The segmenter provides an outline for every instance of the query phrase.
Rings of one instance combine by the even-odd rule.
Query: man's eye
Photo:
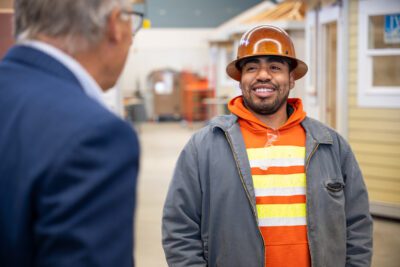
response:
[[[271,68],[273,70],[277,70],[275,71],[280,70],[281,70],[281,67],[276,65],[272,65]]]
[[[245,69],[245,71],[252,71],[256,69],[256,67],[254,66],[246,66]]]

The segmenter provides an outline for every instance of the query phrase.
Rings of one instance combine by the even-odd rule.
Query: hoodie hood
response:
[[[262,122],[256,117],[245,107],[242,96],[238,96],[230,100],[228,104],[228,109],[234,114],[239,117],[239,122],[241,126],[249,129],[254,132],[264,132],[272,129]],[[287,121],[281,126],[275,130],[281,131],[292,128],[294,126],[299,125],[303,121],[306,116],[302,103],[301,99],[297,98],[289,98],[287,102],[291,106],[292,111]]]

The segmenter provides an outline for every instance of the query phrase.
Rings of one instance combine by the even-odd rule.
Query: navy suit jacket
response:
[[[37,266],[66,266],[71,267],[86,266],[129,267],[133,265],[133,221],[135,202],[136,183],[139,161],[139,148],[137,138],[130,126],[85,94],[74,75],[55,59],[33,48],[21,46],[14,46],[0,63],[0,267]]]

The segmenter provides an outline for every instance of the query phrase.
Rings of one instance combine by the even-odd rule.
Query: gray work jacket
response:
[[[163,246],[169,266],[180,267],[198,266],[239,267],[264,267],[264,243],[258,224],[254,190],[249,162],[239,124],[235,115],[228,115],[214,118],[208,126],[193,135],[179,157],[170,186],[163,211],[162,236]],[[307,230],[312,267],[370,266],[372,251],[372,221],[369,211],[368,196],[361,172],[348,143],[337,133],[316,120],[306,117],[301,124],[306,132],[306,154],[305,163],[307,182],[306,194],[307,216]]]

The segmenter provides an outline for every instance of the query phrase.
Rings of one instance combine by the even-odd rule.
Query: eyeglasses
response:
[[[143,24],[143,20],[144,14],[141,12],[139,12],[131,10],[121,10],[122,14],[124,14],[129,15],[131,20],[132,26],[132,34],[134,34],[141,28]]]

